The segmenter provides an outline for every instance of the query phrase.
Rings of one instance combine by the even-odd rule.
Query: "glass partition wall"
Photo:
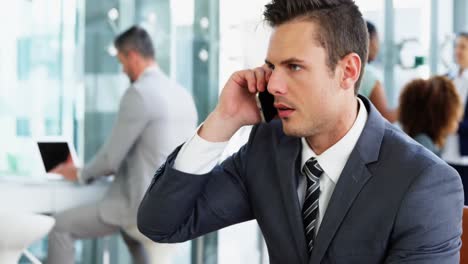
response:
[[[61,136],[73,140],[74,124],[76,109],[74,104],[76,92],[80,84],[81,61],[79,57],[81,49],[80,44],[82,40],[79,33],[80,9],[80,0],[52,0],[30,1],[0,2],[0,12],[2,19],[1,27],[0,72],[0,137],[0,176],[28,177],[39,177],[43,170],[43,166],[40,160],[34,139],[46,136]]]
[[[355,0],[366,18],[376,25],[379,35],[381,46],[380,52],[374,64],[380,71],[382,80],[391,106],[396,107],[401,88],[412,79],[420,77],[425,78],[433,74],[445,74],[452,67],[453,39],[453,31],[454,27],[453,20],[444,18],[453,17],[453,1],[429,0]]]
[[[116,35],[131,26],[137,24],[145,28],[150,34],[155,45],[157,62],[163,71],[193,94],[198,108],[199,114],[203,113],[200,109],[209,108],[208,102],[205,98],[211,87],[205,83],[198,83],[199,79],[209,80],[210,60],[199,60],[194,51],[197,46],[198,40],[205,40],[194,23],[194,17],[196,13],[196,0],[163,0],[159,1],[141,0],[133,0],[97,1],[86,0],[85,39],[85,62],[84,66],[85,84],[84,96],[85,100],[84,115],[84,156],[86,160],[91,158],[105,141],[114,121],[120,98],[124,90],[128,88],[130,84],[128,79],[123,73],[115,57],[116,53],[112,43]],[[95,263],[107,262],[114,263],[130,263],[129,254],[121,238],[118,235],[98,241],[91,242],[85,248],[84,258]],[[191,241],[180,245],[173,263],[190,263],[192,258],[191,249]],[[216,52],[209,55],[217,59]]]

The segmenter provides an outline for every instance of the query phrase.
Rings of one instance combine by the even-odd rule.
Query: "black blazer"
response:
[[[459,147],[460,155],[464,156],[468,156],[468,104],[465,105],[465,106],[463,118],[459,124],[458,132],[459,140]]]
[[[256,219],[264,235],[271,263],[344,263],[348,264],[387,263],[458,263],[459,256],[463,199],[463,190],[459,175],[444,162],[384,120],[367,99],[362,97],[369,114],[365,127],[338,181],[321,224],[311,256],[308,256],[300,206],[297,195],[298,160],[301,154],[300,138],[286,136],[279,121],[258,125],[253,128],[249,141],[238,152],[205,175],[194,175],[183,173],[172,168],[178,149],[168,158],[167,162],[156,174],[140,206],[138,217],[139,230],[154,241],[163,242],[178,242],[185,241],[236,223]]]

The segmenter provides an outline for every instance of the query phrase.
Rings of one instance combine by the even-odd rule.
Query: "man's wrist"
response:
[[[227,116],[215,110],[208,117],[205,121],[203,125],[198,131],[198,135],[203,139],[210,142],[224,142],[229,140],[241,126],[233,117]]]
[[[83,177],[83,173],[81,168],[77,168],[76,176],[77,178],[77,182],[84,185],[85,183],[86,185],[86,182],[84,178]]]

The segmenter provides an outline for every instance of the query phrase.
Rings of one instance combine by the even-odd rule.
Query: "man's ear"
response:
[[[352,89],[354,90],[355,85],[360,75],[360,74],[362,67],[362,62],[359,56],[355,53],[350,53],[340,60],[339,65],[341,67],[342,73],[340,81],[340,86],[345,89]]]
[[[132,50],[129,50],[126,55],[127,55],[127,59],[131,59],[136,58],[134,57],[138,54],[134,51]]]

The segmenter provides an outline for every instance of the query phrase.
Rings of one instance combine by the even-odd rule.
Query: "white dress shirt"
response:
[[[456,165],[468,165],[468,156],[461,156],[459,148],[459,138],[457,132],[456,132],[448,136],[444,147],[441,154],[442,159],[449,163]],[[463,111],[465,110],[467,95],[468,97],[468,69],[466,69],[462,72],[460,74],[458,69],[454,76],[453,81],[456,87],[460,97],[462,103]]]
[[[357,117],[351,129],[335,144],[320,155],[316,155],[310,147],[304,138],[301,138],[302,145],[301,162],[301,169],[309,158],[315,157],[324,172],[320,178],[320,186],[321,192],[319,198],[319,218],[317,224],[316,233],[319,228],[330,199],[344,167],[362,132],[366,123],[368,114],[363,102],[358,97],[359,109]],[[228,142],[215,143],[206,141],[196,133],[189,141],[188,140],[179,152],[174,164],[174,169],[187,173],[196,174],[201,174],[208,173],[216,166],[223,151]],[[304,201],[306,186],[306,181],[305,176],[301,176],[297,191],[299,201],[302,206]]]

